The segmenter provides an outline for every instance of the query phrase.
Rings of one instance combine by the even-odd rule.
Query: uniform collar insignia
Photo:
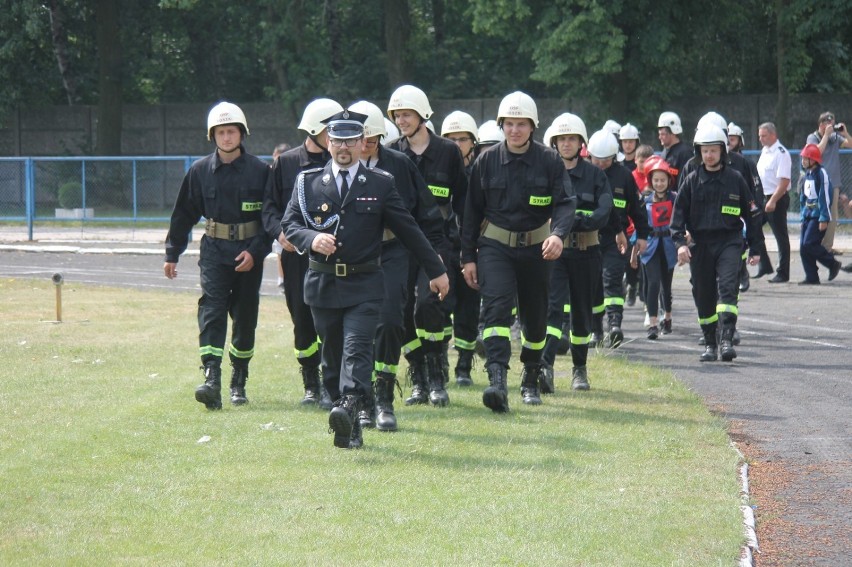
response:
[[[330,175],[326,173],[322,178],[322,183],[327,185],[330,181],[331,177]]]
[[[363,184],[366,182],[366,178],[364,174],[360,174],[358,177],[358,181]]]

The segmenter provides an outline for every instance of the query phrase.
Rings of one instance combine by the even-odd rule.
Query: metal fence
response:
[[[32,241],[36,226],[75,223],[83,228],[111,223],[126,226],[145,226],[166,228],[176,196],[185,173],[198,156],[131,156],[127,157],[24,157],[0,158],[0,223],[26,226],[27,238]],[[843,150],[840,157],[844,190],[840,202],[840,220],[852,223],[852,150]],[[796,189],[800,171],[798,151],[793,150],[793,171],[792,188]],[[749,159],[757,160],[759,151],[745,151]],[[791,211],[798,211],[798,199],[792,199]]]

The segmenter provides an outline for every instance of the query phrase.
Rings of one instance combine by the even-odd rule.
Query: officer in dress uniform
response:
[[[253,355],[264,259],[271,250],[271,244],[261,225],[261,202],[271,180],[270,165],[245,151],[243,143],[249,132],[244,113],[238,106],[229,102],[220,102],[210,110],[207,122],[207,139],[215,142],[216,151],[192,164],[182,183],[171,218],[166,243],[164,273],[169,280],[177,277],[178,258],[186,249],[190,230],[202,217],[206,218],[205,233],[201,240],[199,265],[202,296],[198,303],[199,342],[205,380],[195,391],[196,400],[212,410],[221,408],[221,362],[224,352],[229,313],[233,321],[229,357],[233,369],[230,388],[231,401],[235,406],[248,403],[245,392],[249,363]]]
[[[334,434],[334,446],[342,448],[359,448],[363,442],[358,414],[363,399],[369,395],[373,370],[373,345],[385,293],[380,258],[385,227],[390,229],[415,256],[431,279],[429,288],[441,298],[446,296],[449,286],[443,263],[413,219],[395,188],[393,176],[383,170],[366,168],[359,162],[366,115],[345,110],[326,120],[332,159],[325,167],[308,170],[298,175],[292,197],[281,223],[286,237],[300,253],[310,253],[309,266],[304,285],[305,303],[310,306],[321,341],[323,380],[333,400],[333,406],[329,416],[329,426]]]
[[[556,149],[562,159],[577,197],[577,207],[572,231],[566,239],[561,257],[555,262],[551,276],[547,329],[547,340],[543,353],[543,379],[540,387],[543,393],[554,393],[553,367],[559,342],[562,337],[566,304],[570,305],[570,350],[572,358],[572,388],[576,390],[589,390],[586,365],[592,334],[593,304],[600,293],[602,266],[598,231],[609,222],[613,203],[609,182],[604,172],[580,157],[580,150],[587,140],[587,131],[584,123],[580,117],[570,113],[564,113],[556,118],[545,135],[545,144]]]
[[[324,166],[329,159],[326,125],[321,121],[344,109],[340,104],[328,98],[319,98],[312,101],[306,106],[298,128],[308,134],[303,145],[281,154],[273,166],[273,181],[264,202],[262,214],[265,228],[269,235],[280,243],[283,250],[280,259],[284,275],[284,288],[285,300],[293,326],[293,337],[295,353],[302,377],[304,390],[303,405],[317,405],[326,410],[331,409],[331,400],[322,385],[320,370],[319,342],[310,309],[304,302],[303,283],[308,267],[308,257],[297,253],[291,243],[287,242],[281,227],[281,219],[290,200],[297,175],[302,171]]]
[[[487,358],[486,367],[490,384],[483,394],[483,404],[495,412],[509,411],[507,377],[511,355],[510,333],[511,315],[516,298],[522,330],[522,347],[520,359],[524,366],[521,377],[521,392],[523,404],[540,405],[541,356],[546,340],[548,297],[551,262],[560,257],[565,239],[572,228],[576,203],[569,177],[557,153],[531,138],[538,125],[537,107],[531,97],[520,91],[505,96],[499,106],[497,119],[507,139],[482,153],[474,164],[463,219],[462,244],[463,275],[468,286],[480,290],[483,303],[483,335]]]
[[[696,154],[701,156],[702,166],[688,175],[683,181],[677,195],[670,227],[673,241],[678,248],[678,263],[689,263],[694,297],[700,325],[705,341],[705,350],[700,357],[701,361],[716,361],[721,353],[722,360],[731,362],[737,355],[732,342],[738,314],[738,288],[743,222],[746,226],[746,234],[750,247],[749,263],[755,266],[764,247],[760,212],[743,177],[728,167],[726,158],[727,136],[723,130],[713,125],[707,125],[695,133],[694,145]],[[717,327],[721,327],[721,347],[717,348]],[[687,232],[691,235],[692,243],[687,245]]]

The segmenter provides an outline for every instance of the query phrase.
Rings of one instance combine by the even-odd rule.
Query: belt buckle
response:
[[[529,232],[518,232],[516,239],[516,247],[527,247],[527,242],[529,238]]]
[[[347,264],[337,263],[335,265],[335,276],[340,277],[345,277],[348,275]]]
[[[230,224],[232,225],[228,225],[228,240],[233,241],[237,240],[238,238],[238,225]]]

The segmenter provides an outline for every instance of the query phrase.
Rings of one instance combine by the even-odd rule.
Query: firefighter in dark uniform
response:
[[[636,244],[640,254],[645,251],[650,230],[644,205],[640,202],[638,189],[631,173],[615,159],[618,149],[618,142],[612,134],[601,129],[592,135],[588,144],[588,150],[593,164],[603,170],[609,181],[612,193],[613,204],[610,221],[601,229],[600,240],[602,263],[603,300],[608,327],[607,346],[617,348],[623,340],[623,332],[621,328],[625,298],[623,279],[628,260],[627,256],[628,244],[625,232],[631,221],[636,232]],[[597,314],[599,329],[603,314]]]
[[[479,293],[466,285],[455,285],[450,296],[454,298],[452,308],[453,343],[458,356],[454,371],[457,385],[466,387],[473,384],[471,372],[477,339],[481,299]],[[478,130],[475,120],[467,112],[455,111],[449,114],[442,123],[441,132],[442,137],[447,138],[458,146],[463,158],[465,175],[468,179],[475,160],[478,141]],[[460,258],[460,241],[456,241],[451,254],[451,258]],[[460,264],[452,267],[456,274],[455,279],[459,284],[463,282]]]
[[[705,341],[705,350],[700,357],[700,361],[716,361],[720,353],[723,361],[731,361],[737,356],[733,344],[733,335],[738,315],[738,288],[743,222],[750,247],[749,264],[755,265],[764,246],[760,212],[743,177],[728,167],[725,159],[727,139],[724,130],[709,124],[696,132],[694,144],[696,154],[701,156],[702,166],[684,179],[676,198],[671,226],[673,240],[678,248],[678,263],[689,263],[695,303],[701,328]],[[721,346],[717,349],[717,327],[721,327]],[[687,232],[691,235],[692,243],[687,243]]]
[[[222,101],[210,110],[207,122],[208,140],[215,141],[216,151],[192,164],[181,185],[171,218],[166,243],[164,274],[169,279],[176,278],[178,257],[186,250],[190,230],[203,216],[206,220],[205,233],[201,240],[199,265],[202,296],[198,303],[199,346],[206,381],[195,390],[195,399],[210,409],[221,409],[221,362],[224,354],[229,314],[232,320],[231,341],[228,352],[232,369],[230,390],[232,403],[239,406],[248,402],[245,391],[250,360],[253,356],[264,258],[271,252],[271,241],[263,230],[261,222],[262,199],[271,181],[270,165],[247,152],[242,144],[249,132],[244,113],[237,105]]]
[[[301,253],[310,253],[309,268],[305,278],[305,302],[310,306],[321,341],[323,380],[334,402],[329,417],[329,426],[334,434],[334,446],[344,448],[359,448],[363,442],[358,415],[362,400],[369,395],[374,364],[373,347],[382,304],[385,298],[381,261],[384,228],[390,229],[415,256],[431,279],[429,288],[443,298],[448,293],[448,280],[443,263],[411,216],[395,187],[393,175],[378,169],[368,169],[359,162],[365,115],[345,110],[326,120],[332,159],[325,167],[305,171],[298,176],[292,197],[281,223],[286,237]]]
[[[748,170],[748,175],[744,174],[744,178],[753,190],[755,198],[755,202],[762,211],[765,205],[762,183],[757,168],[756,162],[743,157],[743,161]],[[728,142],[728,156],[735,155],[742,156],[742,151],[744,147],[743,129],[731,121],[727,126]],[[744,260],[741,267],[739,288],[741,292],[747,291],[750,287],[750,274],[748,270],[747,257],[747,242],[744,245]],[[764,214],[762,222],[766,223],[766,218]],[[748,181],[751,177],[751,183]]]
[[[331,99],[321,98],[312,101],[305,108],[298,128],[308,134],[303,144],[280,155],[273,167],[273,180],[269,193],[264,200],[263,213],[264,228],[271,237],[279,242],[283,249],[280,259],[284,275],[284,296],[293,326],[293,338],[295,354],[302,377],[304,389],[303,405],[317,404],[324,409],[331,409],[331,399],[323,387],[320,377],[319,341],[310,309],[304,302],[303,283],[308,267],[308,256],[297,254],[293,245],[287,242],[281,227],[281,220],[292,195],[295,179],[300,172],[325,165],[329,159],[326,127],[323,120],[343,110],[340,104]]]
[[[531,97],[520,91],[505,96],[499,105],[497,119],[507,139],[482,153],[474,164],[463,219],[462,246],[463,275],[468,286],[480,290],[483,304],[483,335],[486,351],[486,369],[490,384],[483,394],[483,404],[496,412],[508,412],[507,373],[511,356],[510,329],[513,307],[517,298],[518,314],[522,329],[521,361],[524,366],[521,376],[521,399],[525,404],[540,405],[541,356],[546,339],[549,281],[552,262],[561,256],[564,240],[571,232],[577,202],[569,178],[559,156],[551,149],[532,139],[538,120],[537,108]]]
[[[433,114],[428,98],[422,90],[412,85],[402,85],[395,90],[388,103],[387,113],[399,129],[402,136],[388,146],[404,153],[415,163],[438,204],[445,221],[444,230],[451,245],[459,249],[458,218],[462,213],[467,184],[461,153],[454,143],[437,135],[426,127],[426,122]],[[450,280],[451,297],[442,306],[431,294],[418,295],[415,312],[416,334],[409,330],[404,350],[409,363],[413,394],[405,401],[407,405],[426,403],[444,407],[450,401],[444,385],[448,382],[449,365],[446,353],[448,341],[452,333],[451,308],[455,301],[454,294],[458,285],[455,281],[460,271],[456,262],[444,257]],[[416,279],[418,287],[425,285],[423,273],[413,266],[411,272],[412,282]]]
[[[602,267],[598,231],[609,222],[612,205],[612,195],[607,177],[601,170],[580,157],[580,151],[587,138],[586,127],[581,118],[573,114],[565,113],[556,118],[545,135],[545,144],[557,150],[570,177],[577,204],[572,231],[565,240],[562,255],[554,264],[551,276],[547,325],[547,339],[542,357],[543,363],[541,390],[545,394],[554,392],[553,366],[564,327],[565,304],[570,305],[570,350],[573,364],[572,388],[576,390],[589,390],[589,385],[586,365],[589,347],[592,337],[592,309],[601,284]]]
[[[409,265],[417,262],[391,230],[386,229],[383,236],[381,259],[385,290],[385,300],[382,304],[380,323],[376,330],[374,400],[367,400],[368,407],[363,408],[359,416],[362,426],[369,427],[375,426],[379,431],[397,431],[397,423],[393,406],[394,396],[394,387],[400,388],[396,378],[405,332],[405,308],[409,299],[414,300],[408,293]],[[382,146],[381,139],[387,135],[384,114],[378,106],[366,101],[359,101],[349,106],[349,110],[366,115],[361,161],[365,167],[382,169],[393,175],[396,187],[406,207],[436,251],[449,249],[443,231],[443,219],[434,198],[413,162],[404,153]]]
[[[683,176],[682,171],[687,162],[694,156],[693,152],[687,144],[681,141],[680,137],[683,133],[683,129],[681,121],[679,117],[676,113],[669,111],[662,112],[658,120],[658,138],[663,148],[661,156],[665,159],[670,166],[678,170],[678,185]]]

